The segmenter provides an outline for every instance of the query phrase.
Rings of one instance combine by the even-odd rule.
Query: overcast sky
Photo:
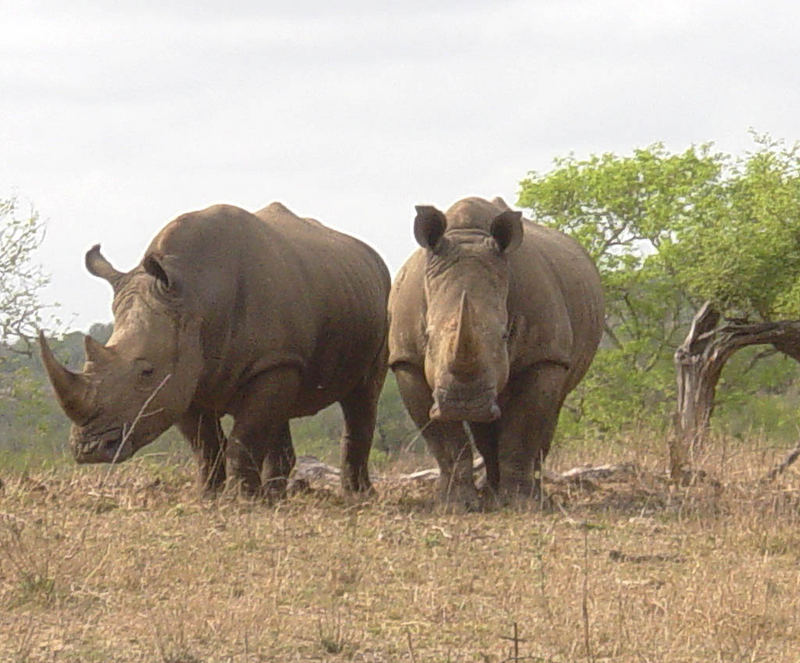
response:
[[[132,269],[155,233],[175,215],[222,201],[255,210],[277,199],[302,216],[311,216],[373,244],[394,273],[415,246],[411,230],[415,204],[434,204],[443,209],[466,195],[502,196],[513,205],[520,181],[529,170],[547,171],[554,157],[611,151],[623,154],[662,140],[672,151],[711,140],[723,151],[742,153],[752,146],[748,128],[792,142],[800,138],[800,3],[788,0],[735,1],[679,0],[658,3],[639,0],[482,2],[467,0],[233,2],[148,0],[44,2],[0,1],[0,198],[15,194],[33,204],[47,222],[47,237],[39,256],[53,279],[44,299],[60,302],[59,316],[78,329],[110,318],[110,287],[84,271],[83,254],[96,242],[119,270]]]

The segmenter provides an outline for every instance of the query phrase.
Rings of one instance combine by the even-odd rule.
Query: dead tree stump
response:
[[[700,448],[707,436],[714,407],[716,389],[722,371],[726,363],[735,352],[746,346],[764,344],[771,345],[777,350],[800,362],[800,320],[752,323],[746,320],[727,319],[718,327],[722,315],[707,301],[694,317],[688,333],[684,341],[674,354],[677,376],[678,393],[674,435],[670,439],[670,473],[672,478],[678,481],[688,471],[691,453]]]

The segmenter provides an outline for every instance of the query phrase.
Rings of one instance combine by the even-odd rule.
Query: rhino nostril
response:
[[[108,433],[95,443],[94,448],[95,453],[99,453],[106,457],[115,455],[121,446],[122,432],[117,429]]]

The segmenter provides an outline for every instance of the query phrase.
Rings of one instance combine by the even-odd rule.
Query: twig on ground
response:
[[[587,660],[593,663],[595,659],[593,653],[591,646],[589,613],[588,606],[588,581],[589,577],[588,560],[588,527],[584,529],[584,548],[583,571],[582,602],[581,604],[582,612],[584,643]]]
[[[408,631],[406,631],[407,639],[407,644],[409,653],[412,663],[417,663],[417,661],[412,642],[411,633]]]

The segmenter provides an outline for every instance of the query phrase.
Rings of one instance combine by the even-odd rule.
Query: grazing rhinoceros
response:
[[[152,241],[140,264],[127,274],[114,269],[95,246],[85,255],[88,271],[109,281],[114,291],[114,331],[106,346],[85,337],[86,363],[82,373],[72,373],[58,363],[41,335],[42,358],[60,404],[73,423],[69,442],[78,463],[123,461],[175,423],[196,452],[200,485],[214,491],[226,480],[248,493],[283,491],[295,458],[288,425],[291,418],[309,415],[338,400],[345,420],[341,445],[343,489],[363,492],[370,488],[367,465],[376,417],[376,405],[386,371],[387,300],[391,277],[380,257],[362,242],[294,214],[277,202],[254,214],[226,204],[186,214],[170,222]],[[219,423],[224,413],[235,420],[227,440]]]
[[[445,214],[433,207],[418,205],[413,234],[422,248],[413,253],[396,276],[390,296],[389,363],[395,373],[404,403],[440,466],[440,499],[457,508],[475,509],[479,504],[473,476],[471,447],[463,421],[469,425],[476,447],[485,460],[488,487],[503,500],[540,496],[541,465],[549,449],[564,398],[585,374],[597,349],[603,326],[603,302],[599,275],[589,256],[576,241],[554,230],[523,220],[519,212],[511,211],[501,199],[468,198],[455,203]]]

